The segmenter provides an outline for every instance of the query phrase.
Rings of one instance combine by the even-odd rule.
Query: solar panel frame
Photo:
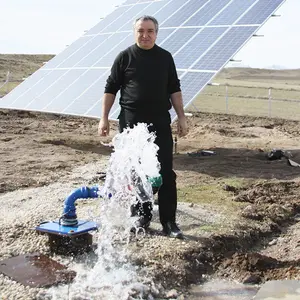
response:
[[[128,0],[110,14],[50,61],[6,96],[0,100],[0,107],[7,108],[52,112],[73,115],[82,115],[99,118],[104,85],[114,58],[124,47],[134,43],[131,27],[134,19],[142,14],[151,14],[158,18],[160,28],[157,43],[171,52],[176,62],[185,49],[186,55],[193,54],[189,49],[189,45],[198,34],[210,28],[227,28],[224,33],[211,43],[204,53],[194,54],[192,64],[182,64],[178,62],[177,71],[181,81],[184,100],[184,107],[187,107],[205,86],[217,73],[244,45],[252,36],[251,34],[230,50],[229,54],[220,58],[215,64],[210,63],[204,64],[205,60],[209,63],[209,55],[216,53],[217,45],[221,45],[222,39],[234,28],[250,28],[252,24],[256,26],[253,31],[253,35],[286,0],[247,0],[249,6],[238,8],[228,19],[224,18],[227,12],[243,0],[226,0],[226,5],[218,7],[213,15],[210,9],[217,3],[221,4],[221,0],[194,0]],[[71,88],[77,84],[82,86],[76,98],[68,100],[65,106],[60,103],[64,95],[76,95],[76,91]],[[182,45],[177,43],[176,38],[181,31],[192,29],[197,33],[181,40]],[[119,112],[119,107],[116,100],[110,114],[110,119],[116,119]],[[189,83],[195,79],[199,79],[199,89],[188,89]],[[97,69],[101,75],[97,78],[91,77],[91,82],[85,81],[87,74],[97,74]],[[272,2],[272,9],[262,11],[258,11],[257,7],[265,7]],[[190,11],[190,14],[173,23],[177,16],[184,16],[184,11]],[[201,11],[211,13],[202,16],[201,23],[199,16]],[[177,116],[172,109],[171,113],[173,122]],[[122,26],[112,27],[119,23],[126,23]],[[193,23],[197,15],[199,23]],[[150,6],[154,10],[146,10]],[[72,74],[78,74],[73,79]],[[197,93],[198,93],[191,97],[191,93]],[[255,24],[256,20],[262,23]],[[111,42],[115,40],[116,46]],[[56,86],[57,90],[51,91]],[[60,88],[64,82],[64,88]],[[183,54],[181,60],[185,59]],[[103,40],[103,36],[108,38]]]

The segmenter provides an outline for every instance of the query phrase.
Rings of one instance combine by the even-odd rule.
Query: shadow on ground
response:
[[[231,177],[262,179],[278,179],[291,180],[300,176],[300,168],[290,166],[285,157],[277,160],[269,160],[267,157],[267,153],[260,150],[254,150],[243,148],[238,149],[226,148],[212,148],[208,150],[215,151],[216,154],[211,156],[191,156],[187,153],[185,154],[178,154],[174,156],[174,165],[176,170],[185,171],[191,171],[209,175],[216,178],[220,177],[233,178]],[[300,149],[290,151],[293,160],[300,163]]]

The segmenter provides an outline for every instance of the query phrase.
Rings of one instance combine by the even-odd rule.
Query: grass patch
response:
[[[2,87],[0,89],[0,95],[4,96],[5,95],[15,88],[17,86],[21,83],[19,82],[10,82],[8,83]],[[0,87],[3,83],[0,82]]]
[[[217,234],[225,233],[235,228],[237,223],[243,223],[240,213],[243,208],[248,205],[247,203],[237,202],[233,201],[234,193],[224,189],[225,185],[233,187],[237,189],[241,189],[249,186],[250,180],[232,177],[228,179],[222,179],[217,183],[204,183],[200,185],[191,185],[178,189],[178,198],[183,202],[192,203],[196,204],[213,213],[219,214],[222,217],[216,222],[204,224],[198,228],[201,232]]]
[[[219,223],[215,223],[213,224],[209,224],[200,226],[200,228],[199,229],[204,232],[211,233],[216,233],[222,231],[219,229],[224,229],[222,228],[221,228]]]
[[[223,180],[218,183],[209,184],[193,185],[188,186],[178,189],[178,198],[183,202],[192,203],[212,208],[220,212],[225,213],[231,213],[236,214],[242,208],[246,205],[243,203],[236,202],[232,200],[234,196],[233,192],[226,191],[224,188],[225,185],[229,185],[234,187],[240,189],[248,185],[249,183],[247,180],[239,178],[231,178],[229,179]]]

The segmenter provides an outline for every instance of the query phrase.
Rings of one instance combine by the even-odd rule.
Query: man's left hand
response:
[[[178,118],[177,124],[177,128],[178,136],[181,137],[185,136],[188,132],[187,121],[186,122],[186,117],[184,116],[185,117]]]

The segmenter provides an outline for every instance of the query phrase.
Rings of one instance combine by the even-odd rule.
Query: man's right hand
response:
[[[98,130],[98,134],[101,136],[108,136],[109,134],[109,122],[107,118],[101,118],[100,122],[99,123]]]

